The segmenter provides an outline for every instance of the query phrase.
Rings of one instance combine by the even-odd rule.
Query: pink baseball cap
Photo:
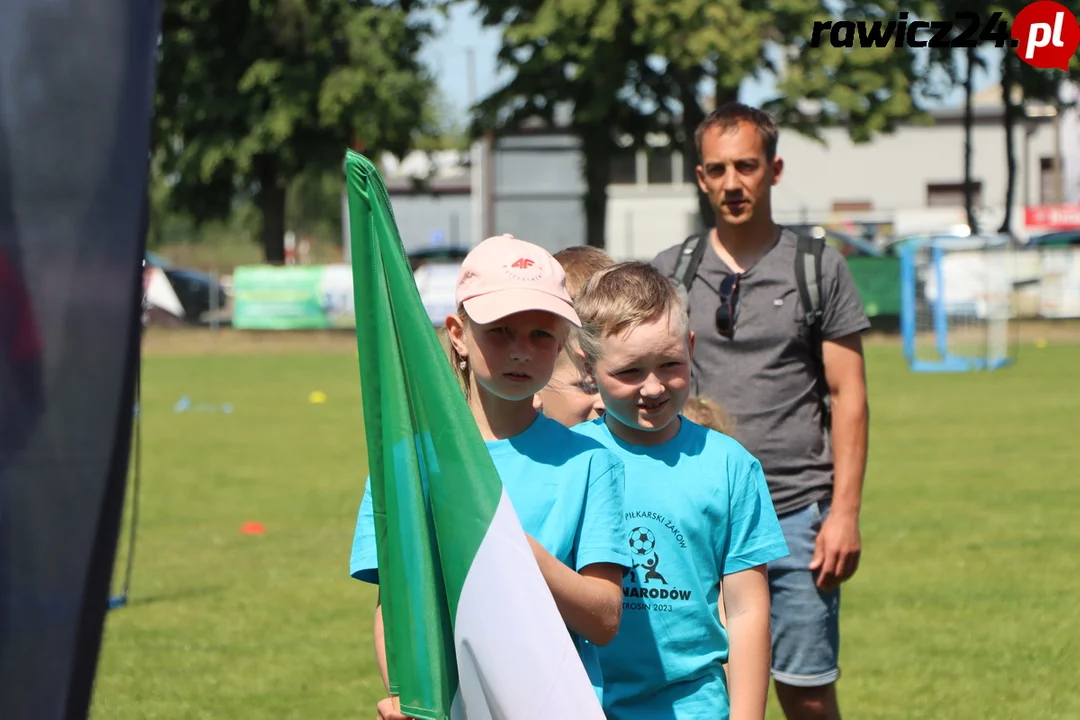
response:
[[[581,323],[567,290],[564,270],[550,253],[536,245],[506,234],[485,239],[465,257],[460,270],[456,290],[457,305],[463,305],[470,318],[479,324],[486,324],[516,313],[532,310],[546,311],[562,317],[579,327]]]

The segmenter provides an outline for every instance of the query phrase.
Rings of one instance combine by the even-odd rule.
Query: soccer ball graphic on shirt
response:
[[[649,529],[642,527],[637,527],[630,531],[629,543],[632,553],[639,556],[643,556],[652,553],[655,547],[655,539],[652,533]]]

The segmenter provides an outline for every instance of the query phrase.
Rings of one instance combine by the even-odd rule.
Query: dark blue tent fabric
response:
[[[147,192],[148,150],[160,6],[156,0],[5,0],[0,5],[0,719],[86,718],[101,639],[126,483],[138,349]]]

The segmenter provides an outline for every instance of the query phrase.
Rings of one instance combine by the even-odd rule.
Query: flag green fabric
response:
[[[598,701],[533,556],[417,290],[383,181],[369,159],[349,150],[345,161],[351,234],[357,340],[391,693],[398,694],[404,714],[434,720],[456,718],[603,718]]]

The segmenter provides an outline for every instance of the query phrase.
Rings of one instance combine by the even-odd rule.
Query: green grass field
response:
[[[382,689],[371,651],[372,589],[347,576],[352,531],[366,473],[357,365],[352,352],[152,355],[145,359],[143,394],[143,494],[131,604],[108,615],[92,716],[101,720],[164,718],[371,718]],[[1022,345],[1018,366],[990,374],[918,375],[908,373],[895,344],[872,344],[868,351],[872,414],[871,459],[864,502],[862,567],[843,593],[841,704],[847,718],[982,720],[1004,718],[1080,718],[1077,629],[1080,625],[1080,455],[1077,451],[1079,346],[1053,343],[1044,350]],[[173,404],[185,394],[195,403],[233,403],[233,413],[173,413]],[[240,534],[247,520],[265,524],[265,535]],[[307,395],[316,389],[327,393],[326,404],[311,404]],[[771,698],[769,720],[782,718]]]

